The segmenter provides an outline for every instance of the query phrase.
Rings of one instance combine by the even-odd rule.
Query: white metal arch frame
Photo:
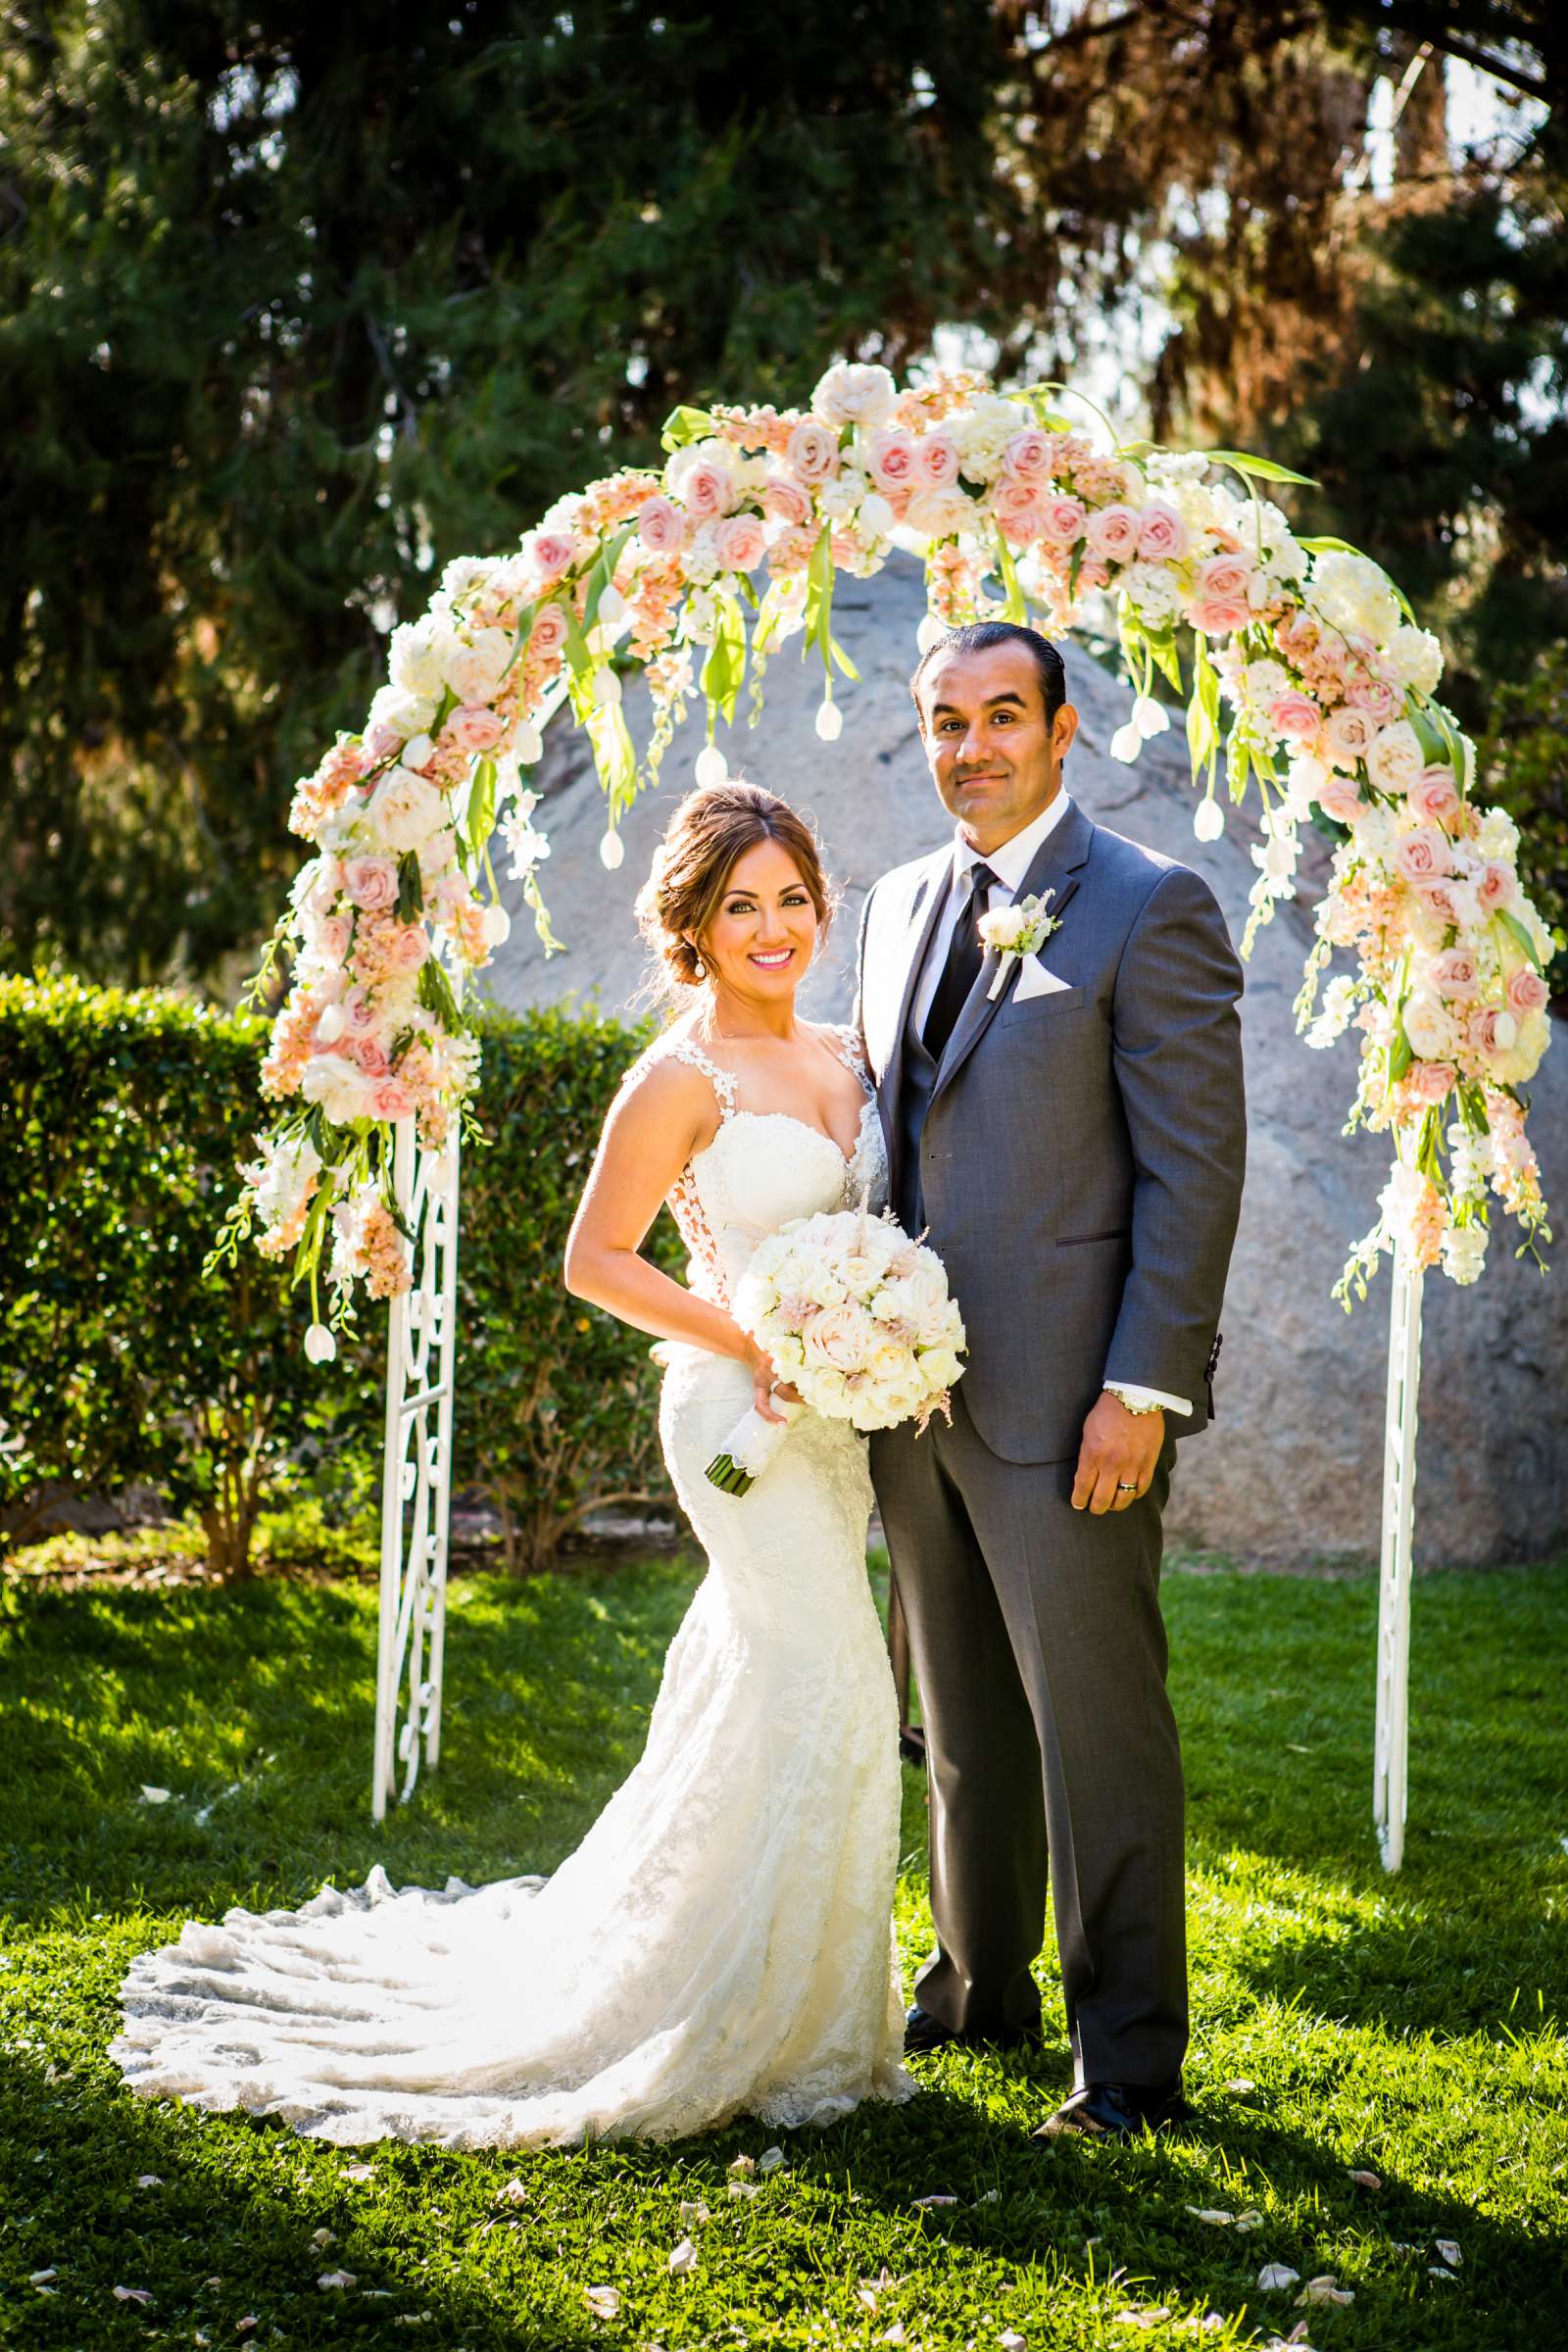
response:
[[[415,1237],[414,1287],[390,1299],[382,1490],[377,1685],[372,1788],[372,1817],[380,1823],[392,1796],[404,1801],[412,1794],[422,1763],[434,1767],[439,1757],[451,1498],[456,1360],[456,1282],[460,1193],[459,1134],[455,1126],[442,1152],[432,1152],[417,1145],[413,1118],[398,1122],[392,1169],[398,1211]]]

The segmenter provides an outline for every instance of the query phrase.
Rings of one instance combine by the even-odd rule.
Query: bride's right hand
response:
[[[781,1424],[786,1418],[774,1408],[773,1398],[778,1397],[789,1403],[804,1403],[798,1392],[789,1384],[780,1379],[770,1356],[748,1335],[746,1339],[745,1359],[752,1376],[754,1388],[753,1404],[760,1416],[770,1423]]]

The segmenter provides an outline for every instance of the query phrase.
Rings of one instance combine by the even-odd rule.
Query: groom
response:
[[[1048,1877],[1053,1892],[1076,2087],[1042,2131],[1122,2133],[1179,2118],[1187,2037],[1182,1774],[1158,1595],[1162,1516],[1177,1438],[1204,1427],[1246,1155],[1237,962],[1215,898],[1199,875],[1093,823],[1064,792],[1061,765],[1078,727],[1057,651],[1031,629],[993,621],[954,631],[924,656],[911,685],[937,794],[956,822],[953,845],[883,876],[867,898],[860,943],[860,1014],[889,1148],[896,1213],[941,1254],[967,1326],[969,1355],[951,1422],[875,1434],[870,1463],[921,1694],[930,1777],[932,1905],[939,1946],[918,1977],[906,2047],[1036,2038],[1041,2001],[1030,1967],[1042,1944]],[[1031,950],[1006,956],[980,936],[983,918],[1038,898],[1053,927]]]

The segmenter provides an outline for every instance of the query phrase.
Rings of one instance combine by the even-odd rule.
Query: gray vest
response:
[[[920,1145],[939,1066],[923,1043],[916,1024],[914,1007],[921,991],[917,974],[904,1032],[902,1076],[897,1108],[900,1130],[899,1196],[893,1205],[899,1222],[909,1236],[917,1238],[924,1225],[920,1173]]]

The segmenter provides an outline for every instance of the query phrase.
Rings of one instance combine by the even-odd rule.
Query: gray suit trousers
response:
[[[1166,1690],[1167,1642],[1158,1600],[1161,1520],[1176,1446],[1168,1434],[1151,1489],[1125,1511],[1098,1516],[1071,1508],[1074,1462],[1010,1463],[991,1451],[976,1434],[960,1382],[954,1391],[952,1428],[937,1419],[918,1438],[909,1424],[871,1437],[871,1466],[925,1712],[931,1816],[931,1900],[939,1946],[915,1982],[919,2005],[955,2032],[1001,2039],[1039,2024],[1041,1999],[1030,1969],[1043,1944],[1048,1879],[1054,1906],[1076,2080],[1166,2087],[1179,2080],[1188,2038],[1184,1892],[1184,1798],[1178,1733]]]

